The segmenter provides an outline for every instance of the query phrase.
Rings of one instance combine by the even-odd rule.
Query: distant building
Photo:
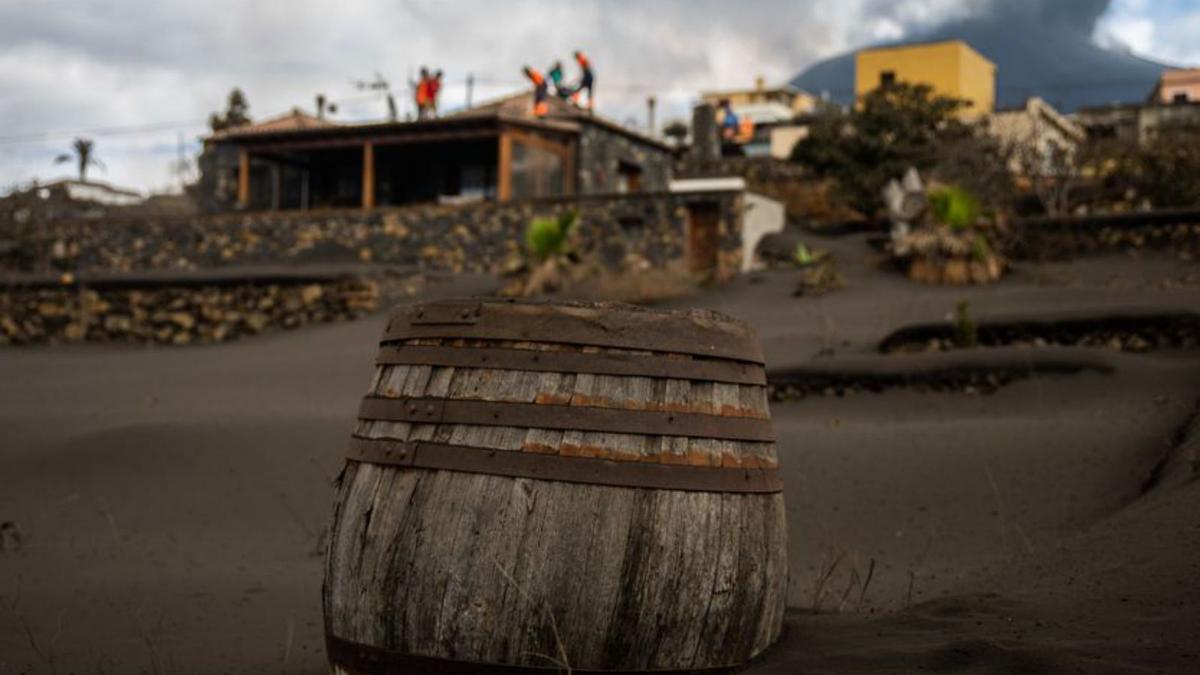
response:
[[[1030,97],[1022,108],[995,111],[987,120],[988,132],[1004,146],[1025,153],[1025,157],[1013,157],[1010,161],[1010,168],[1015,174],[1026,168],[1030,160],[1038,160],[1050,164],[1057,149],[1072,154],[1087,137],[1083,127],[1064,116],[1039,97]]]
[[[789,158],[793,145],[807,135],[808,125],[804,121],[818,109],[819,102],[817,98],[806,92],[787,85],[768,88],[763,77],[757,77],[754,88],[702,92],[701,103],[710,105],[717,110],[723,101],[728,101],[734,112],[741,119],[748,119],[752,124],[752,132],[748,135],[735,139],[740,151],[747,156],[770,156],[782,159]]]
[[[37,187],[37,194],[42,200],[56,199],[107,206],[132,206],[142,203],[145,199],[144,195],[131,189],[120,188],[98,181],[83,181],[72,179],[63,179]]]
[[[857,100],[876,89],[900,82],[930,85],[936,94],[966,100],[968,105],[960,114],[965,119],[975,119],[993,112],[995,104],[995,65],[961,40],[916,44],[861,50],[856,55],[855,90]]]
[[[812,113],[817,105],[817,99],[810,94],[789,85],[767,87],[762,76],[756,78],[754,88],[711,91],[701,93],[701,102],[717,107],[726,99],[740,116],[744,112],[757,122],[788,120],[796,116]]]
[[[1160,104],[1147,105],[1137,104],[1123,104],[1080,109],[1073,117],[1075,122],[1085,129],[1089,138],[1098,139],[1110,139],[1132,143],[1144,143],[1163,129],[1178,125],[1200,125],[1200,102]]]
[[[525,93],[433,120],[340,124],[295,111],[283,117],[216,132],[205,140],[204,184],[213,209],[297,209],[328,207],[371,207],[435,202],[496,201],[556,196],[667,190],[674,150],[665,143],[553,98],[549,115],[539,118],[531,113],[531,94]]]
[[[1193,103],[1200,103],[1200,67],[1190,69],[1173,69],[1164,71],[1149,98],[1150,104]]]

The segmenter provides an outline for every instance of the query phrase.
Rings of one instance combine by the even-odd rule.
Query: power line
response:
[[[185,121],[158,122],[135,125],[129,125],[101,127],[71,131],[62,130],[38,132],[11,136],[0,136],[0,144],[43,141],[65,139],[83,135],[90,136],[109,136],[142,133],[150,131],[164,131],[173,130],[206,124],[206,120],[189,120]]]
[[[7,136],[0,136],[0,145],[67,140],[77,136],[116,136],[188,129],[208,124],[206,119],[192,119],[127,125],[109,126],[75,130],[52,130]],[[997,85],[997,92],[1046,88],[1059,91],[1095,90],[1146,84],[1143,80],[1114,80],[1106,81],[1078,82],[1074,81],[1005,83]],[[461,86],[469,90],[478,85],[501,86],[517,90],[524,87],[525,83],[519,80],[484,76],[475,76],[447,82],[447,86]],[[600,88],[613,91],[642,93],[661,91],[670,87],[633,82],[613,82],[601,81]],[[340,105],[380,99],[384,96],[380,91],[367,94],[347,97],[331,102]],[[856,90],[852,87],[829,87],[813,93],[851,93]],[[269,118],[284,114],[295,108],[264,116]]]
[[[0,145],[67,140],[80,136],[93,136],[106,137],[168,131],[184,130],[209,124],[207,119],[154,122],[132,125],[123,125],[71,130],[53,130],[8,136],[0,136]],[[371,94],[347,97],[329,102],[341,105],[379,99],[381,94],[377,92]],[[267,119],[285,114],[296,108],[292,107],[285,111],[268,114],[262,117]]]

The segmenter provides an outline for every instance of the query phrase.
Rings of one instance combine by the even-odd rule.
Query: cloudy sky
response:
[[[467,74],[474,75],[476,102],[520,88],[520,66],[527,63],[543,67],[581,47],[597,65],[599,111],[620,120],[642,120],[646,96],[658,96],[661,119],[684,114],[699,89],[748,85],[758,73],[775,82],[787,80],[813,61],[880,39],[895,39],[950,18],[985,10],[989,3],[1015,0],[579,0],[441,0],[205,0],[73,0],[68,4],[34,0],[0,0],[0,194],[15,184],[70,175],[69,166],[52,163],[77,135],[92,137],[106,170],[92,173],[95,178],[148,191],[170,190],[181,143],[185,157],[195,156],[208,113],[221,107],[231,86],[245,90],[255,119],[282,113],[297,105],[309,108],[318,91],[340,103],[339,120],[382,118],[387,108],[379,95],[358,91],[353,82],[382,74],[398,90],[402,114],[407,105],[406,82],[422,63],[443,68],[447,77],[443,109],[465,104]],[[1098,42],[1171,63],[1200,64],[1200,0],[1112,0],[1093,33]]]

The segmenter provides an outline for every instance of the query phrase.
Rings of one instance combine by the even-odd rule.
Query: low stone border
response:
[[[169,285],[155,284],[145,286],[121,285],[93,288],[76,284],[56,286],[14,286],[0,293],[0,345],[32,345],[72,342],[188,344],[222,342],[275,330],[296,328],[303,325],[355,319],[378,309],[380,301],[380,283],[360,277],[303,283],[261,283]]]
[[[899,359],[877,355],[845,357],[802,365],[770,369],[767,373],[769,398],[773,401],[797,400],[812,396],[840,397],[853,393],[880,393],[891,390],[904,389],[922,392],[956,392],[970,394],[990,394],[1013,382],[1040,376],[1067,375],[1088,371],[1105,374],[1113,373],[1114,365],[1091,350],[1065,348],[1032,352],[1019,348],[999,348],[986,350],[918,354]]]
[[[1166,308],[1147,307],[1100,315],[1088,315],[1077,312],[1065,312],[1037,317],[995,317],[978,321],[975,331],[977,345],[984,347],[1012,346],[1035,347],[1058,346],[1103,347],[1126,352],[1143,352],[1167,349],[1195,349],[1200,347],[1200,314]],[[878,345],[881,353],[943,351],[956,349],[954,324],[947,322],[910,325],[891,333]]]

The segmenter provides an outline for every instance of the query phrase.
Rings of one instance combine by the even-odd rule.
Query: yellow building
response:
[[[962,111],[962,118],[974,119],[993,112],[995,101],[995,65],[962,41],[950,41],[863,50],[856,54],[855,97],[860,98],[876,88],[898,82],[930,85],[936,94],[967,100],[969,106]]]

